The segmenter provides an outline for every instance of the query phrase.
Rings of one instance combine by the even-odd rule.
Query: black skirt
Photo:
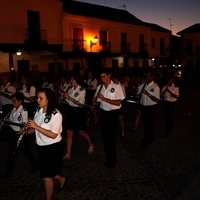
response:
[[[42,178],[46,178],[55,177],[56,175],[60,175],[62,172],[63,154],[63,144],[62,139],[61,141],[50,145],[41,146],[37,145],[37,150],[39,167],[40,177]]]
[[[86,130],[86,121],[85,110],[84,108],[76,107],[69,106],[69,113],[67,117],[66,128],[66,130],[77,131],[82,130]]]

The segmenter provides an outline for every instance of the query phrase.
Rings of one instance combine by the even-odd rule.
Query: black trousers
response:
[[[118,110],[109,111],[105,111],[101,109],[100,110],[100,114],[99,121],[100,131],[101,131],[104,148],[106,159],[106,164],[109,166],[115,166],[117,162],[117,158],[116,143],[117,130],[118,118]]]
[[[174,111],[175,105],[176,102],[163,101],[163,113],[165,120],[165,135],[168,135],[172,130],[174,126],[172,120]]]
[[[29,135],[24,135],[22,140],[16,153],[16,154],[13,154],[13,153],[15,150],[18,138],[19,138],[18,132],[13,131],[10,127],[9,130],[9,146],[8,157],[6,167],[6,173],[11,174],[12,176],[14,164],[16,155],[20,149],[22,151],[25,156],[29,161],[32,166],[36,167],[38,166],[38,162],[35,156],[32,152],[30,148],[28,143]]]
[[[149,106],[145,106],[141,105],[141,113],[142,119],[144,126],[144,137],[141,144],[141,148],[145,148],[148,144],[150,144],[155,140],[154,129],[154,125],[156,117],[156,109],[157,105]]]

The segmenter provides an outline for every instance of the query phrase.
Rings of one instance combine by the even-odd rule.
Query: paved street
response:
[[[60,194],[54,193],[54,200],[138,200],[196,200],[200,199],[200,120],[200,93],[198,88],[192,90],[188,87],[183,87],[180,92],[180,98],[177,104],[174,117],[175,128],[168,138],[162,137],[163,133],[164,121],[162,113],[162,104],[158,105],[157,118],[155,126],[156,141],[143,152],[137,151],[143,136],[143,127],[141,122],[137,131],[132,131],[133,123],[135,115],[135,108],[133,104],[127,104],[125,118],[126,134],[125,138],[117,137],[118,163],[114,169],[110,169],[103,167],[104,161],[104,155],[100,132],[97,124],[91,122],[88,131],[95,145],[95,149],[93,155],[87,155],[87,143],[76,133],[74,136],[72,154],[71,160],[64,162],[63,174],[70,179],[64,190]],[[12,178],[4,179],[0,179],[0,200],[24,200],[33,199],[40,200],[45,199],[43,184],[39,177],[39,172],[31,174],[28,171],[31,167],[21,152],[16,159],[14,176]],[[5,141],[0,143],[0,174],[4,171],[7,152],[7,142]],[[30,144],[35,153],[34,137],[30,137]],[[191,113],[190,117],[187,113]],[[56,188],[59,185],[55,184]]]

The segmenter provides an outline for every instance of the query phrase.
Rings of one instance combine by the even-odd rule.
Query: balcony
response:
[[[121,43],[121,53],[128,53],[132,50],[130,48],[131,44],[129,43]]]
[[[40,37],[38,43],[41,44],[47,44],[47,30],[40,30]],[[27,43],[33,43],[38,39],[36,37],[31,39],[29,38],[29,34],[28,29],[24,29],[24,42]]]
[[[73,47],[72,47],[74,52],[75,50],[76,52],[79,51],[86,51],[85,48],[85,40],[73,39],[72,42]]]
[[[147,51],[147,44],[139,44],[139,52],[142,53],[146,53]]]
[[[104,42],[100,41],[100,51],[103,52],[110,52],[111,50],[111,42]]]
[[[139,52],[140,56],[144,59],[147,59],[148,57],[147,44],[139,44]]]

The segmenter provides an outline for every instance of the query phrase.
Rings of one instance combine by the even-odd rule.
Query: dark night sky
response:
[[[178,32],[196,23],[200,23],[200,0],[77,0],[79,1],[101,5],[110,7],[114,8],[123,9],[122,5],[126,5],[126,10],[134,15],[138,18],[146,22],[154,23],[159,25],[165,28],[170,29],[170,22],[169,17],[171,20],[171,25],[172,23],[171,29],[174,35]]]

